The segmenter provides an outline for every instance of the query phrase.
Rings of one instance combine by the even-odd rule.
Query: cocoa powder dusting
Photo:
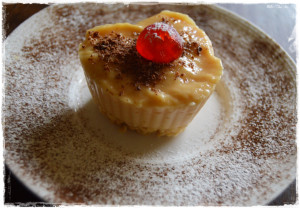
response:
[[[126,37],[113,31],[111,33],[101,37],[97,31],[90,31],[88,39],[93,48],[98,54],[99,58],[104,62],[104,70],[113,70],[118,71],[118,78],[122,78],[124,76],[130,76],[133,81],[132,83],[138,91],[143,86],[149,86],[154,87],[158,83],[164,79],[165,70],[174,70],[176,66],[181,66],[186,67],[186,62],[178,59],[172,62],[168,63],[156,63],[145,59],[137,52],[136,47],[136,41],[139,33],[134,33],[135,37]],[[196,55],[200,55],[202,49],[197,42],[192,41],[192,43],[189,38],[184,38],[184,50],[182,56],[185,56],[185,51],[189,51]],[[182,32],[179,34],[183,37],[189,37],[192,35],[186,32]],[[194,70],[194,66],[191,62],[188,66]],[[168,22],[170,18],[167,19],[162,17],[162,21]],[[175,79],[178,77],[175,72]],[[176,21],[173,18],[172,21]],[[92,58],[90,62],[93,62]]]
[[[101,60],[105,63],[104,65],[105,69],[114,70],[119,72],[118,77],[129,76],[133,79],[133,84],[139,91],[141,85],[148,86],[154,86],[164,78],[164,70],[166,67],[170,67],[173,63],[164,64],[156,63],[149,61],[145,59],[137,52],[136,48],[136,42],[137,38],[126,37],[113,31],[109,34],[104,36],[99,36],[99,32],[90,32],[88,40],[98,54]]]

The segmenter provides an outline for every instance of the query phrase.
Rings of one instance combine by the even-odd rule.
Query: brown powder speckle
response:
[[[135,47],[136,43],[136,38],[126,37],[121,35],[114,32],[104,36],[100,36],[97,32],[90,32],[88,41],[89,40],[94,49],[98,54],[100,58],[104,61],[107,66],[114,65],[114,70],[118,71],[121,76],[124,74],[131,77],[135,85],[153,86],[164,78],[164,69],[172,64],[165,64],[155,63],[147,60],[141,57],[137,51]],[[98,35],[94,35],[97,33]],[[139,89],[140,87],[136,88]]]

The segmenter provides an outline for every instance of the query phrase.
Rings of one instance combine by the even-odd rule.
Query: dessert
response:
[[[79,45],[79,55],[92,96],[101,111],[117,124],[123,124],[132,129],[144,134],[153,133],[171,136],[180,133],[191,121],[205,103],[214,90],[222,75],[223,67],[220,59],[215,57],[211,42],[203,30],[198,28],[194,21],[186,15],[169,11],[162,12],[135,24],[124,23],[110,24],[95,27],[87,31],[85,40]],[[163,46],[149,37],[153,35],[159,39],[165,39],[165,34],[170,40]],[[142,54],[148,50],[153,57]],[[172,51],[168,51],[171,45]],[[150,33],[146,34],[147,29]]]

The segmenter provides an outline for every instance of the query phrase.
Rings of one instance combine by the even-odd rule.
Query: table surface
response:
[[[267,34],[283,48],[294,61],[296,61],[296,24],[296,4],[217,4],[217,5],[230,11],[236,14],[250,22]],[[20,24],[29,17],[35,13],[48,6],[43,4],[3,4],[3,19],[4,39]],[[23,203],[32,204],[36,206],[38,204],[33,202],[40,202],[42,201],[22,185],[5,166],[5,204],[18,204]],[[296,179],[280,196],[279,195],[276,199],[269,203],[269,205],[274,205],[295,204],[297,200],[296,187]]]

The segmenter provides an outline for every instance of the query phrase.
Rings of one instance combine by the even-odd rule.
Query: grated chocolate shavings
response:
[[[197,49],[197,54],[199,55],[202,50],[202,47],[199,46]]]
[[[155,63],[147,60],[140,56],[135,47],[137,38],[126,37],[113,31],[109,34],[104,36],[99,36],[99,32],[89,32],[89,37],[88,39],[96,52],[97,52],[101,60],[105,61],[105,69],[115,70],[119,72],[118,77],[122,77],[124,75],[129,76],[133,79],[133,84],[137,90],[140,90],[141,86],[154,86],[159,82],[164,79],[164,68],[171,65],[170,63],[166,64]]]

